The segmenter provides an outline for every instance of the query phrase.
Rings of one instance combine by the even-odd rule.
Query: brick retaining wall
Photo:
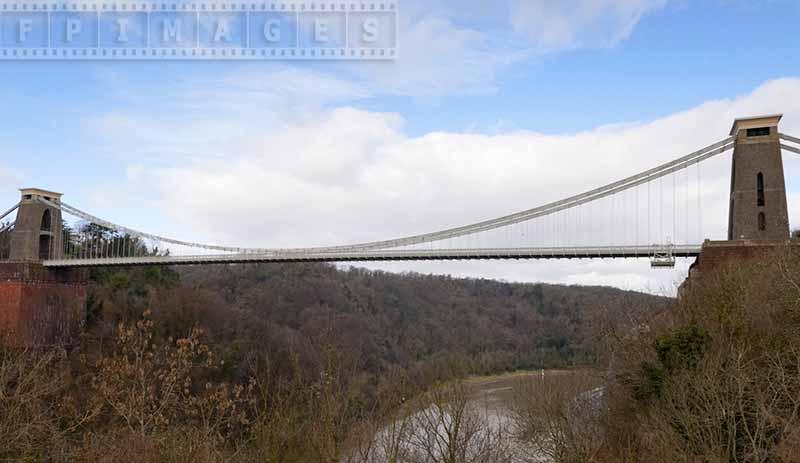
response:
[[[70,345],[76,343],[85,319],[88,276],[85,270],[49,269],[35,263],[0,263],[0,337],[5,345],[16,347],[33,347],[51,345]]]

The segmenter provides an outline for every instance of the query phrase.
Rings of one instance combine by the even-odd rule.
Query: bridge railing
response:
[[[87,260],[156,257],[170,256],[170,250],[155,245],[139,237],[107,228],[97,224],[77,222],[65,225],[61,234],[48,260]]]

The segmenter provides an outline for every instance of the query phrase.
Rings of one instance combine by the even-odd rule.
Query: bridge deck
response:
[[[243,254],[180,256],[155,256],[112,258],[48,260],[43,263],[48,267],[103,267],[149,265],[179,265],[247,263],[310,262],[351,262],[396,261],[469,260],[556,259],[638,258],[649,258],[666,248],[650,246],[610,246],[608,247],[566,247],[532,248],[462,249],[440,250],[384,250],[353,252],[328,252],[324,253],[292,252],[269,254]],[[673,257],[697,257],[701,250],[701,245],[677,245],[670,248]]]

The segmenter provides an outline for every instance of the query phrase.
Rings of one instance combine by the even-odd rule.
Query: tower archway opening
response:
[[[52,232],[52,216],[50,210],[46,209],[43,214],[40,230],[44,232]]]
[[[49,234],[41,234],[39,241],[39,260],[46,260],[50,259],[51,254],[52,238]]]

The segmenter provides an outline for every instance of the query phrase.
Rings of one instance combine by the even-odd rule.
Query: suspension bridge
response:
[[[569,259],[648,258],[654,267],[673,267],[677,257],[698,257],[690,271],[689,280],[732,258],[742,263],[758,249],[790,242],[787,201],[782,152],[800,153],[800,139],[778,131],[781,115],[736,119],[728,137],[666,163],[591,190],[527,210],[461,226],[392,239],[322,247],[286,248],[269,247],[259,248],[226,246],[200,243],[147,233],[107,220],[64,202],[61,194],[36,188],[22,189],[19,202],[0,215],[0,343],[22,347],[75,343],[86,318],[88,268],[98,267],[269,262],[329,262],[493,259]],[[722,154],[731,151],[730,195],[723,201],[728,204],[727,242],[705,240],[703,165],[723,161]]]
[[[336,262],[491,259],[564,259],[649,258],[654,267],[672,267],[677,257],[696,257],[703,248],[702,165],[733,149],[728,240],[787,240],[789,233],[782,151],[800,153],[800,139],[778,132],[781,115],[736,119],[728,137],[668,162],[597,188],[527,210],[465,225],[393,239],[322,247],[290,248],[256,248],[197,243],[144,232],[101,218],[64,202],[61,194],[39,189],[23,189],[20,202],[0,216],[0,259],[16,262],[39,262],[45,267],[54,268],[271,262]]]

